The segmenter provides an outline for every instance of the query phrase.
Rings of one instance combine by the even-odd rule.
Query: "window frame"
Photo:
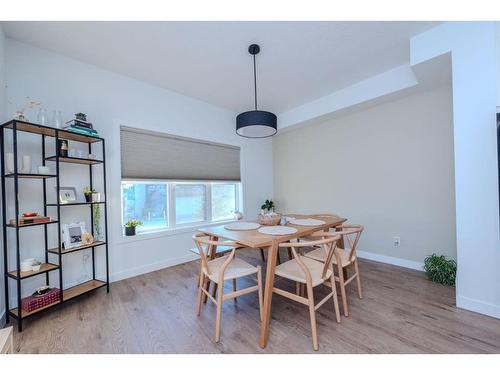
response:
[[[165,227],[152,230],[140,230],[140,227],[137,228],[137,235],[145,235],[166,232],[173,232],[181,230],[192,229],[210,225],[234,221],[233,219],[212,220],[212,186],[216,184],[227,185],[235,185],[235,204],[236,210],[242,212],[243,208],[242,203],[242,181],[236,181],[202,180],[174,180],[152,179],[145,180],[143,179],[122,179],[120,183],[120,193],[121,199],[120,204],[121,208],[120,213],[121,217],[120,219],[122,226],[122,236],[125,237],[123,228],[124,224],[123,211],[124,207],[123,196],[123,184],[126,183],[136,184],[140,183],[147,184],[167,184],[167,190],[166,210],[168,214],[167,223]],[[175,202],[175,185],[185,185],[187,184],[198,185],[205,185],[205,216],[203,221],[199,221],[187,223],[177,224],[175,218],[176,209]]]

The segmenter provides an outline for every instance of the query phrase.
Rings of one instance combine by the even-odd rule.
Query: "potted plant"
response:
[[[75,114],[75,118],[78,120],[85,122],[87,121],[86,115],[87,114],[83,113],[80,112]]]
[[[87,186],[86,185],[83,189],[83,194],[85,197],[85,202],[89,202],[88,203],[92,202],[92,193],[95,193],[95,190],[90,188]]]
[[[269,212],[273,212],[275,208],[274,202],[271,200],[266,200],[264,204],[261,207],[261,209],[266,211]]]
[[[456,261],[452,259],[448,259],[443,255],[439,255],[433,254],[424,259],[424,268],[430,280],[441,284],[446,285],[454,286],[455,284],[457,265]]]
[[[130,220],[125,223],[125,235],[128,236],[134,236],[136,233],[136,227],[139,226],[143,225],[144,224],[140,221],[134,220]]]

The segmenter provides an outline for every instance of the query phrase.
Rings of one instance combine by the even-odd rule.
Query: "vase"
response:
[[[87,203],[91,203],[92,201],[92,193],[84,193],[85,199]]]
[[[125,227],[125,235],[128,236],[134,236],[136,233],[136,227]]]
[[[8,173],[14,173],[14,154],[12,153],[7,153],[6,156],[6,168]]]
[[[22,169],[21,167],[20,173],[30,173],[32,164],[31,163],[31,156],[29,155],[23,155],[22,164]]]
[[[100,202],[100,193],[93,193],[92,192],[91,197],[92,202]]]

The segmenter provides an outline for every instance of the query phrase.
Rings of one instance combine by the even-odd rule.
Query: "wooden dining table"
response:
[[[267,343],[271,315],[271,307],[276,264],[279,247],[279,243],[310,235],[315,232],[321,230],[327,230],[339,226],[347,220],[343,218],[335,216],[324,216],[293,214],[287,214],[286,216],[293,217],[297,219],[315,218],[324,221],[324,224],[313,226],[299,226],[288,223],[287,226],[296,228],[298,232],[288,235],[282,235],[278,236],[263,234],[255,230],[226,230],[224,225],[211,226],[199,229],[200,232],[205,234],[213,240],[225,239],[236,242],[247,247],[258,249],[268,249],[267,264],[266,272],[263,314],[260,331],[259,346],[264,349]],[[216,248],[212,247],[208,255],[212,260],[216,254]]]

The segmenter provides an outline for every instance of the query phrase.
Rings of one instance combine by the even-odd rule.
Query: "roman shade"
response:
[[[164,133],[148,131],[126,127],[121,127],[121,170],[123,179],[138,179],[197,180],[240,181],[240,147],[214,143],[200,140],[169,135]]]

